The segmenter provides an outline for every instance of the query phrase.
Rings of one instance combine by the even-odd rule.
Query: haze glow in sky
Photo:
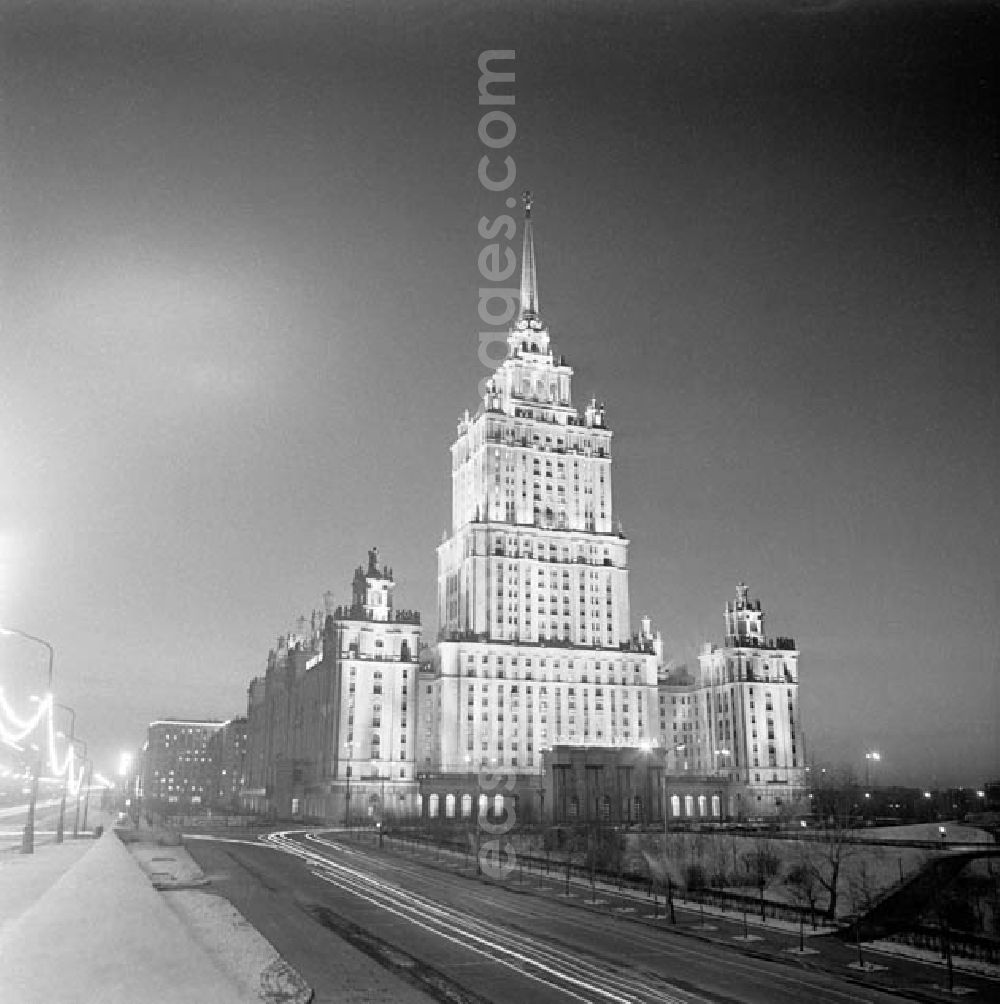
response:
[[[774,3],[356,4],[5,4],[2,17],[3,203],[0,537],[0,622],[42,635],[56,646],[56,699],[72,706],[105,774],[156,717],[230,717],[244,712],[249,678],[263,672],[269,647],[330,590],[348,601],[351,573],[373,544],[396,571],[398,605],[423,611],[426,641],[436,634],[436,545],[450,521],[450,447],[460,412],[476,407],[479,217],[504,210],[479,184],[477,57],[483,49],[516,49],[517,188],[534,189],[541,308],[557,350],[575,367],[575,400],[603,399],[614,434],[614,503],[631,541],[633,619],[650,612],[675,660],[692,663],[703,640],[721,642],[723,605],[743,578],[768,612],[768,633],[794,636],[803,652],[801,700],[810,753],[863,768],[865,749],[880,748],[883,780],[973,784],[1000,775],[997,546],[998,459],[996,288],[998,258],[996,10],[982,3]],[[29,693],[43,656],[4,641],[0,679]]]

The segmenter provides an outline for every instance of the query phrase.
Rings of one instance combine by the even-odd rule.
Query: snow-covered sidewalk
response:
[[[271,946],[223,899],[200,892],[157,892],[147,874],[110,829],[98,840],[76,841],[6,861],[0,875],[4,906],[0,916],[0,970],[4,975],[4,993],[20,1004],[92,1004],[130,1004],[145,1000],[174,1004],[210,1000],[215,1004],[245,1004],[249,1001],[279,1000],[305,1004],[311,992],[279,959]],[[186,875],[193,864],[182,847],[156,848],[149,858],[172,856]],[[184,903],[175,897],[199,897]]]
[[[298,973],[284,961],[274,948],[229,901],[208,891],[208,882],[197,864],[180,843],[161,844],[150,841],[133,841],[128,844],[129,850],[154,887],[162,892],[164,900],[202,949],[229,978],[245,1000],[305,1004],[312,998],[312,991]]]

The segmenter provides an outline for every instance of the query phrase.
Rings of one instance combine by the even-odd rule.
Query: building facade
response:
[[[212,805],[217,786],[216,738],[228,723],[221,721],[196,721],[180,719],[163,719],[149,723],[142,759],[143,777],[141,790],[145,811],[167,814],[184,814],[204,811]]]
[[[700,686],[702,698],[703,752],[714,770],[747,788],[748,814],[770,814],[802,799],[805,786],[805,743],[799,710],[799,651],[790,637],[769,638],[765,633],[764,614],[759,600],[750,598],[748,587],[740,582],[735,599],[724,606],[725,632],[721,647],[706,642],[699,657]]]
[[[227,813],[240,811],[243,791],[246,785],[247,725],[247,717],[238,717],[228,721],[211,736],[208,747],[208,754],[214,766],[213,789],[209,805],[214,811]]]
[[[338,821],[373,820],[412,814],[415,806],[420,617],[416,611],[395,609],[393,570],[379,565],[377,548],[369,551],[367,564],[354,570],[351,603],[335,607],[328,592],[325,619],[315,611],[310,620],[300,619],[298,632],[279,638],[277,648],[269,654],[266,675],[251,682],[248,693],[247,783],[242,800],[247,809],[284,818],[305,817]]]
[[[746,795],[738,784],[723,776],[674,769],[668,750],[659,747],[604,749],[589,747],[558,746],[545,754],[544,790],[547,794],[545,819],[557,825],[595,823],[629,827],[664,827],[676,822],[691,823],[718,822],[739,817]]]

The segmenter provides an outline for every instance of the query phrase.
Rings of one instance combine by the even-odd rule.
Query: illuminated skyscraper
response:
[[[540,771],[540,749],[559,743],[607,746],[648,741],[656,701],[657,655],[651,633],[631,636],[628,583],[628,541],[615,519],[612,502],[612,436],[603,405],[592,399],[580,412],[572,401],[572,368],[554,351],[540,311],[530,193],[525,194],[520,310],[508,332],[506,357],[491,377],[475,415],[463,415],[452,451],[452,527],[438,549],[439,638],[432,676],[422,696],[423,770],[451,772],[490,766],[532,774]]]

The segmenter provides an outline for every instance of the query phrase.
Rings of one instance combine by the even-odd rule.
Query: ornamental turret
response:
[[[392,572],[388,567],[380,568],[378,564],[378,548],[374,547],[368,551],[368,567],[358,566],[355,572],[352,587],[352,611],[363,612],[363,619],[377,621],[388,621],[392,619],[392,594],[394,587]]]
[[[737,647],[759,647],[765,642],[764,625],[764,617],[759,600],[749,599],[749,588],[741,581],[737,586],[736,600],[727,602],[725,606],[725,645]]]

